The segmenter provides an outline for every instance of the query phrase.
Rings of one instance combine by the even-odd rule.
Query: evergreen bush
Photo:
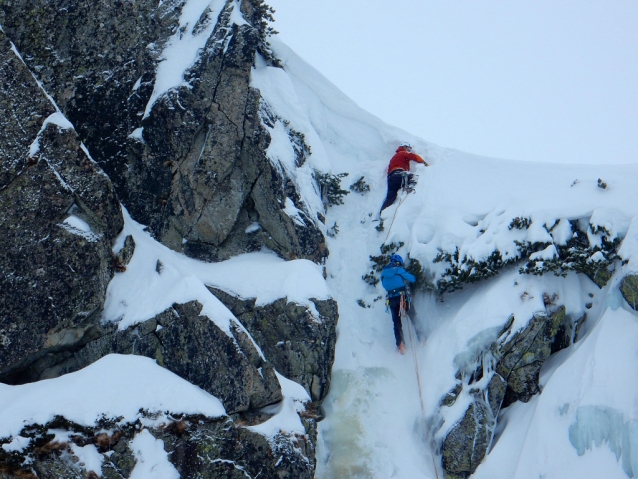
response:
[[[349,189],[355,192],[362,194],[364,194],[370,191],[370,187],[364,180],[364,175],[360,178],[354,183],[350,185]]]
[[[322,174],[315,170],[313,177],[319,186],[320,190],[320,194],[323,202],[326,207],[330,206],[343,204],[343,197],[351,192],[341,189],[341,179],[349,175],[349,173],[340,173],[335,175],[328,173]]]

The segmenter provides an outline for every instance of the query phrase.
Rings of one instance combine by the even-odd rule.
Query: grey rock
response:
[[[487,404],[489,405],[493,418],[496,419],[500,411],[505,394],[507,385],[507,383],[499,374],[495,373],[487,386]]]
[[[329,390],[331,368],[334,359],[338,314],[337,303],[333,300],[312,300],[320,317],[315,316],[307,307],[290,302],[283,298],[264,306],[255,307],[255,299],[244,300],[230,295],[220,290],[208,287],[211,291],[226,305],[241,322],[260,346],[265,355],[278,371],[287,378],[299,383],[304,387],[314,401],[322,401]]]
[[[117,266],[121,269],[126,267],[129,263],[134,253],[135,249],[135,243],[134,239],[132,235],[127,235],[123,246],[121,250],[117,253],[116,258],[116,262]]]
[[[155,70],[165,43],[178,30],[178,18],[185,0],[174,0],[161,3],[149,0],[116,4],[94,2],[79,6],[68,0],[56,0],[42,5],[31,0],[0,0],[0,11],[4,12],[3,28],[69,119],[73,122],[92,153],[114,183],[120,199],[136,220],[149,226],[151,233],[169,247],[205,261],[217,261],[267,246],[285,258],[307,258],[320,263],[328,254],[317,220],[310,215],[295,186],[282,167],[265,156],[271,138],[261,121],[277,121],[269,112],[258,91],[250,87],[250,73],[258,52],[270,59],[263,38],[263,7],[258,0],[241,1],[241,8],[249,23],[239,26],[230,20],[230,10],[236,3],[228,0],[218,19],[203,14],[194,30],[201,30],[217,22],[196,64],[184,75],[188,86],[177,87],[156,101],[150,113],[146,111],[154,87]],[[298,208],[303,225],[292,220],[283,210],[288,197]],[[246,233],[247,226],[258,221],[262,229],[255,234]],[[128,136],[142,127],[142,140]]]
[[[124,224],[113,185],[83,148],[76,132],[71,129],[62,129],[51,121],[43,128],[45,121],[55,110],[28,70],[11,49],[10,44],[0,31],[0,76],[3,85],[0,91],[0,105],[13,111],[0,133],[0,147],[3,151],[0,174],[0,246],[4,254],[0,257],[0,381],[16,384],[31,381],[38,373],[31,368],[37,362],[45,361],[48,354],[73,350],[91,338],[104,301],[106,288],[113,274],[110,246]],[[64,222],[71,215],[81,219],[91,230],[84,231]],[[34,142],[40,146],[32,150]]]
[[[447,436],[443,442],[441,454],[442,458],[442,464],[447,476],[451,479],[465,479],[475,471],[483,457],[479,457],[481,452],[485,453],[487,449],[489,431],[487,427],[487,411],[482,403],[473,402],[468,408],[463,418]]]
[[[314,448],[306,436],[287,437],[280,434],[270,440],[264,436],[251,432],[244,428],[234,426],[230,421],[226,422],[219,421],[198,427],[193,433],[187,434],[175,441],[167,442],[167,449],[172,451],[169,457],[183,478],[217,479],[221,477],[243,479],[250,477],[309,479],[314,478]]]
[[[623,278],[620,284],[620,290],[623,297],[632,309],[638,311],[638,274],[629,274]]]
[[[0,107],[9,112],[0,135],[0,209],[9,212],[0,219],[0,243],[8,254],[0,260],[0,381],[18,383],[56,377],[79,369],[112,352],[144,355],[218,397],[235,420],[255,424],[267,419],[259,408],[282,400],[273,366],[304,385],[316,402],[302,418],[308,434],[295,438],[294,448],[283,437],[271,442],[240,428],[225,440],[228,451],[235,450],[238,465],[250,451],[250,474],[272,477],[312,477],[319,401],[327,392],[334,353],[336,310],[334,302],[315,301],[319,318],[291,303],[245,312],[244,324],[253,336],[260,320],[274,314],[277,331],[291,336],[273,340],[274,330],[266,329],[259,337],[271,362],[265,361],[239,324],[228,335],[200,314],[202,306],[195,302],[176,306],[123,332],[99,322],[107,286],[112,276],[126,267],[136,248],[130,236],[116,256],[110,249],[123,224],[119,202],[160,241],[175,250],[209,262],[268,247],[286,259],[305,258],[321,263],[328,253],[318,220],[310,214],[296,186],[280,163],[265,156],[271,139],[267,128],[285,120],[276,116],[249,82],[257,53],[276,66],[265,43],[262,0],[227,1],[218,19],[204,13],[194,30],[213,29],[199,58],[183,78],[187,85],[169,91],[147,112],[163,47],[178,30],[183,0],[77,4],[69,0],[0,0],[0,80]],[[238,470],[226,471],[228,463],[207,459],[196,466],[188,462],[177,464],[185,477],[232,477]],[[108,478],[129,477],[134,462],[124,443],[116,446],[102,474]],[[36,461],[33,471],[40,477],[72,477],[78,470],[67,463],[63,467],[53,453],[51,465]],[[43,121],[56,110],[34,79],[34,75],[76,130],[64,130],[51,123],[42,130]],[[203,439],[187,441],[175,449],[189,459],[188,452],[200,447],[201,457],[212,458]],[[72,214],[92,229],[81,233],[60,224]],[[248,23],[241,26],[231,21],[229,9],[239,3]],[[296,140],[297,166],[303,165],[308,151],[300,135]],[[283,209],[290,200],[300,212],[294,222]],[[39,137],[39,154],[30,156],[30,146]],[[10,40],[23,57],[24,63],[10,50]],[[210,433],[222,436],[230,427],[226,425]],[[283,462],[276,466],[281,441]],[[162,264],[158,261],[155,272],[162,275]],[[254,449],[242,450],[244,444],[254,444]]]
[[[514,316],[510,317],[488,351],[490,358],[489,364],[495,364],[494,369],[486,373],[482,361],[467,379],[460,372],[457,376],[457,386],[442,399],[442,407],[453,405],[463,388],[470,388],[472,401],[459,422],[453,426],[443,441],[441,448],[442,466],[450,479],[466,479],[474,472],[489,450],[494,434],[500,410],[518,400],[526,402],[534,395],[540,392],[539,380],[540,370],[545,360],[552,354],[570,345],[576,336],[576,326],[584,321],[584,317],[574,321],[566,315],[566,310],[563,305],[552,311],[535,314],[523,329],[513,334]],[[490,374],[488,382],[482,375]]]
[[[528,402],[532,396],[541,391],[538,383],[541,366],[552,352],[552,345],[560,328],[566,321],[566,314],[565,307],[561,306],[551,314],[541,313],[535,314],[525,328],[503,342],[498,341],[493,345],[492,350],[496,358],[499,358],[496,370],[507,382],[507,390],[504,402],[504,407],[517,400]]]
[[[454,426],[444,439],[441,449],[442,465],[450,479],[465,479],[474,473],[476,469],[487,453],[492,441],[499,411],[505,394],[506,382],[498,374],[494,374],[488,384],[485,391],[474,391],[473,400],[459,423]]]
[[[205,316],[199,316],[203,306],[196,301],[184,304],[177,304],[151,319],[122,331],[116,329],[89,343],[76,353],[73,358],[65,364],[67,372],[84,367],[111,353],[140,355],[153,358],[162,366],[219,398],[229,414],[256,409],[278,402],[282,399],[281,390],[272,365],[262,359],[252,342],[243,331],[235,330],[236,339],[230,337]]]

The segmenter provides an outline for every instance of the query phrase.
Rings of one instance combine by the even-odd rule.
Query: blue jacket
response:
[[[392,265],[388,265],[383,270],[381,274],[381,279],[383,287],[388,291],[389,291],[401,288],[405,288],[405,280],[411,283],[415,283],[415,277],[406,271],[403,267]]]

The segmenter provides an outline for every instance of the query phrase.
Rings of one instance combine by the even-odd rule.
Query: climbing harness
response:
[[[415,193],[415,188],[418,179],[418,175],[412,173],[412,174],[406,171],[402,171],[402,182],[401,186],[402,190],[408,193]]]
[[[417,358],[413,331],[414,327],[409,317],[409,311],[412,305],[412,301],[408,290],[406,288],[406,292],[401,296],[400,313],[401,318],[404,319],[407,327],[410,340],[410,348],[412,352],[413,361],[414,363],[420,401],[423,416],[424,420],[426,416],[425,407],[422,391],[419,368]],[[432,460],[434,469],[437,479],[439,479],[438,471],[433,455]]]

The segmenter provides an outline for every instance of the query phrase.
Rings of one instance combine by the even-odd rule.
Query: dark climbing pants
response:
[[[404,171],[402,170],[395,170],[387,176],[387,195],[385,200],[382,206],[380,211],[382,211],[393,204],[397,197],[398,191],[402,186],[403,175]],[[412,174],[408,174],[408,181],[412,178]]]
[[[389,298],[389,308],[391,312],[393,321],[395,338],[397,347],[404,342],[403,335],[401,319],[400,311],[401,301],[402,296],[400,295]]]

